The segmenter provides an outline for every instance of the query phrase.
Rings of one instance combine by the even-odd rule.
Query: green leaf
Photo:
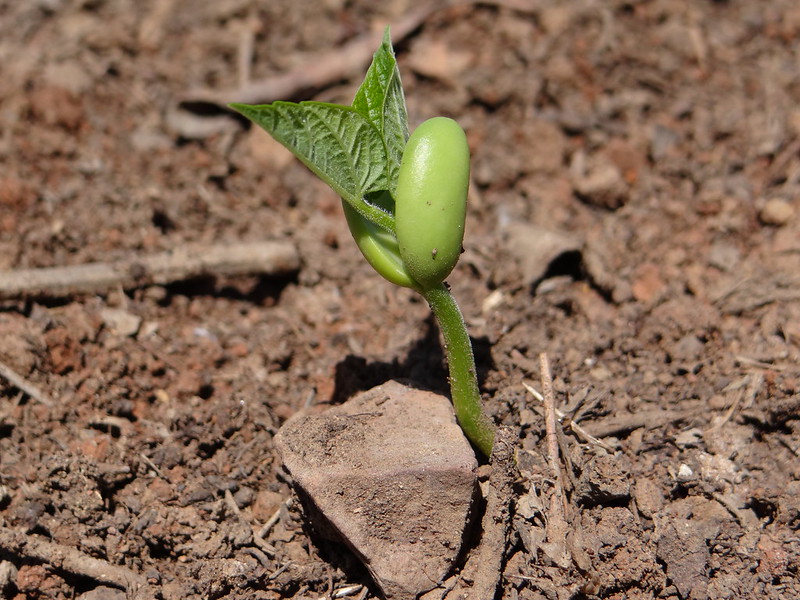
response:
[[[389,231],[394,232],[394,220],[390,213],[365,201],[364,195],[389,189],[386,148],[379,131],[365,116],[352,107],[310,101],[298,103],[279,102],[263,105],[231,104],[233,108],[267,131],[328,185],[366,219]]]
[[[386,146],[386,150],[389,185],[387,189],[394,195],[400,163],[409,134],[407,112],[399,71],[391,42],[389,29],[387,26],[381,45],[376,52],[363,82],[359,88],[352,103],[353,108],[368,119],[379,132]]]

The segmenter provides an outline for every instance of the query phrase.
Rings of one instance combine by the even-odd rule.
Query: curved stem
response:
[[[362,197],[350,196],[342,192],[342,198],[354,211],[360,215],[367,221],[372,223],[395,236],[396,229],[394,216],[385,210],[368,202]]]
[[[475,363],[471,344],[462,315],[456,302],[445,285],[441,283],[422,292],[437,320],[444,339],[444,347],[449,369],[452,400],[458,421],[468,439],[488,458],[491,454],[495,431],[495,427],[490,418],[484,413],[478,385]]]

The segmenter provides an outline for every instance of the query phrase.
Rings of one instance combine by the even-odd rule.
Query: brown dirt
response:
[[[792,0],[573,2],[484,2],[432,12],[397,48],[413,125],[440,113],[458,118],[468,132],[474,158],[466,253],[450,280],[475,340],[480,374],[490,413],[520,432],[518,496],[500,591],[503,599],[626,598],[800,598],[800,398],[800,7]],[[346,229],[336,196],[259,132],[227,118],[181,114],[175,103],[189,88],[236,88],[238,51],[253,40],[252,79],[283,73],[401,17],[411,3],[224,0],[220,2],[44,0],[0,3],[0,270],[72,265],[200,244],[276,239],[294,242],[304,262],[297,276],[202,279],[80,297],[8,300],[0,304],[0,360],[54,400],[45,404],[0,381],[0,596],[15,598],[115,598],[110,588],[131,582],[161,598],[319,598],[346,584],[370,584],[345,550],[309,535],[290,497],[271,439],[283,421],[306,405],[332,403],[394,377],[446,392],[441,348],[427,309],[410,291],[390,288],[362,261]],[[549,354],[560,408],[602,444],[564,427],[567,539],[547,540],[545,524],[553,477],[546,465],[540,405],[522,383],[539,387],[537,355]],[[541,249],[542,272],[513,224],[556,231],[564,252]],[[363,72],[297,96],[349,102]]]

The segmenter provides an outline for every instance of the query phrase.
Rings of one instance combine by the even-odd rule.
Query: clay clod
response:
[[[460,552],[476,492],[476,458],[455,419],[451,403],[443,396],[406,387],[396,382],[389,382],[361,394],[321,415],[298,415],[290,419],[274,439],[286,467],[310,508],[360,557],[388,600],[410,600],[434,588],[450,571]]]

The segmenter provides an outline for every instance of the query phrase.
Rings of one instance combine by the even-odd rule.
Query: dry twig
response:
[[[554,486],[547,518],[547,541],[551,551],[547,553],[557,561],[559,565],[566,566],[570,564],[570,555],[566,545],[567,536],[569,531],[566,516],[566,497],[564,491],[559,449],[555,403],[551,372],[547,355],[543,352],[539,356],[545,414],[545,437],[548,461],[554,480]]]
[[[264,553],[271,558],[274,558],[276,554],[276,549],[264,540],[261,534],[247,520],[241,512],[230,490],[226,489],[224,495],[225,503],[231,511],[234,514],[251,528],[255,545]]]
[[[54,402],[48,395],[15,371],[11,367],[0,361],[0,377],[4,378],[14,387],[23,392],[38,402],[46,406],[53,406]]]
[[[284,509],[288,509],[291,505],[292,501],[292,497],[287,497],[281,504],[281,505],[265,523],[260,529],[258,535],[265,540],[273,526],[280,520],[281,514]]]
[[[291,71],[248,83],[236,89],[218,90],[201,89],[188,91],[180,100],[182,105],[205,104],[215,105],[223,109],[231,102],[254,104],[297,98],[311,91],[323,89],[339,81],[345,80],[367,64],[371,58],[383,35],[383,31],[375,31],[357,37],[337,50],[321,56],[315,55]],[[408,13],[401,19],[392,24],[391,32],[395,44],[412,33],[436,12],[453,7],[480,4],[499,6],[522,12],[533,12],[536,8],[526,0],[451,0],[442,2],[429,2]]]
[[[485,510],[482,522],[482,536],[477,548],[471,552],[460,578],[452,589],[443,597],[447,600],[478,599],[490,599],[495,597],[497,587],[502,575],[508,533],[511,521],[511,502],[514,495],[513,486],[518,476],[518,472],[515,461],[515,449],[517,445],[517,436],[510,428],[500,427],[495,436],[491,460],[491,470]]]
[[[112,585],[126,590],[132,593],[139,592],[138,597],[148,597],[141,595],[141,591],[148,588],[147,580],[141,575],[123,566],[115,565],[103,560],[95,558],[76,549],[44,540],[38,536],[28,535],[0,526],[0,548],[4,552],[43,562],[55,568],[77,575],[86,577],[99,582]]]
[[[182,105],[201,104],[210,104],[224,107],[231,102],[254,104],[271,102],[275,100],[296,98],[305,92],[322,89],[338,81],[345,79],[362,68],[369,61],[375,48],[379,45],[383,31],[375,31],[358,37],[346,44],[336,51],[322,56],[316,56],[291,71],[249,83],[237,89],[217,90],[202,89],[189,91],[181,100]],[[431,4],[426,4],[409,13],[392,27],[392,33],[396,40],[404,38],[429,17],[438,7]]]
[[[579,425],[576,419],[569,418],[568,425],[573,432],[586,442],[597,445],[609,452],[613,453],[614,449],[608,444],[592,435]],[[544,402],[544,397],[534,388],[525,382],[522,382],[523,387],[540,402]],[[569,416],[566,413],[556,408],[555,411],[559,421]]]
[[[294,245],[288,242],[262,242],[205,246],[187,246],[168,252],[133,257],[112,263],[90,263],[72,266],[29,269],[0,272],[0,299],[27,297],[63,297],[75,294],[102,293],[120,286],[127,289],[149,285],[161,285],[200,276],[235,275],[262,273],[272,275],[284,275],[299,270],[300,260]]]
[[[744,409],[748,408],[753,404],[759,389],[763,383],[765,377],[760,373],[749,375],[742,380],[742,385],[739,386],[738,393],[724,415],[720,418],[718,418],[716,423],[707,429],[707,432],[711,432],[716,431],[723,427],[729,421],[740,407]],[[743,384],[750,381],[746,391]],[[746,398],[745,403],[742,402]]]
[[[589,434],[597,438],[602,438],[624,434],[643,427],[652,429],[672,423],[688,419],[701,413],[700,408],[684,411],[654,410],[615,417],[588,424],[584,428]]]

